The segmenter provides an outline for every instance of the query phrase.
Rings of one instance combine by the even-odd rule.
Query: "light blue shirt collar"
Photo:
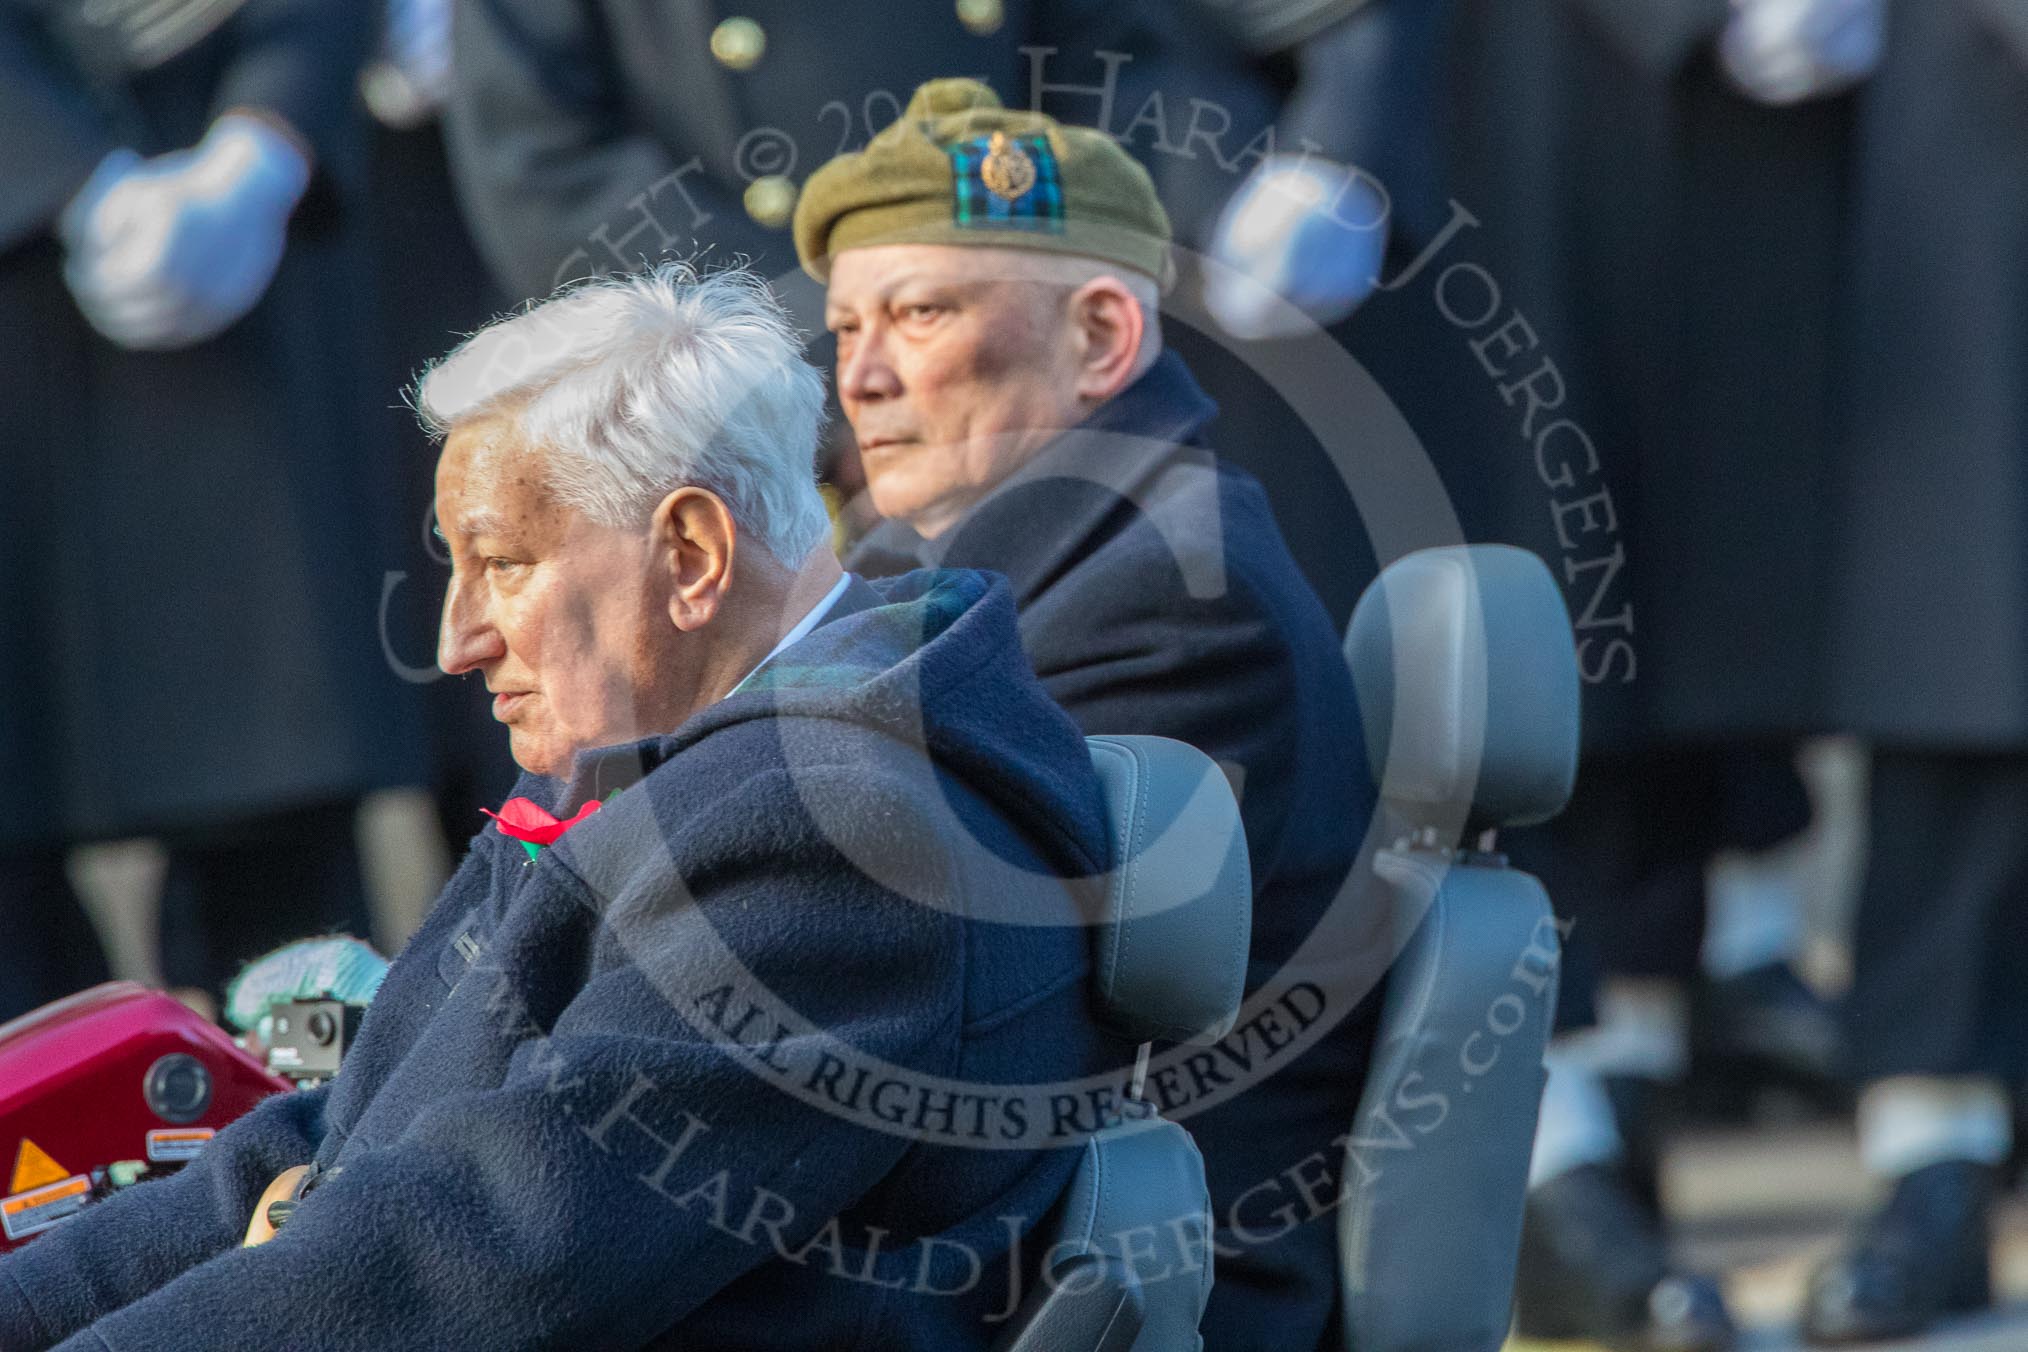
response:
[[[777,655],[807,636],[833,608],[853,579],[851,572],[844,572],[829,592],[814,605],[805,615],[729,693],[736,693],[763,667]]]

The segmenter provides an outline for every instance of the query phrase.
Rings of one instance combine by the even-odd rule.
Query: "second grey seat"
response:
[[[1544,821],[1563,808],[1573,785],[1578,750],[1579,684],[1569,615],[1554,578],[1534,554],[1504,546],[1462,546],[1421,551],[1392,563],[1359,601],[1345,638],[1390,845],[1375,853],[1372,894],[1410,939],[1391,967],[1378,1042],[1347,1149],[1345,1201],[1339,1212],[1345,1343],[1356,1352],[1494,1352],[1507,1336],[1529,1158],[1545,1074],[1542,1059],[1555,1009],[1560,939],[1542,885],[1494,853],[1496,829]]]

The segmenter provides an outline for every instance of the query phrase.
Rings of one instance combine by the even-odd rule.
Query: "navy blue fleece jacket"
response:
[[[329,1087],[267,1100],[175,1178],[130,1189],[0,1262],[0,1347],[10,1352],[216,1352],[220,1349],[962,1348],[987,1346],[1013,1278],[1039,1261],[1026,1235],[1062,1194],[1076,1154],[994,1088],[1096,1072],[1122,1054],[1089,1015],[1080,889],[1060,882],[1107,864],[1099,795],[1080,736],[1030,676],[1004,583],[958,571],[852,585],[823,625],[674,733],[581,758],[570,784],[525,776],[518,791],[565,816],[590,796],[605,804],[531,864],[518,843],[484,832],[378,994],[344,1070]],[[235,1248],[259,1190],[276,1171],[313,1160],[329,1171],[272,1243]]]

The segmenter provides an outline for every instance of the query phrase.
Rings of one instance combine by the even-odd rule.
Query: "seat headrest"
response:
[[[1229,1032],[1241,1002],[1249,954],[1251,879],[1240,814],[1228,781],[1213,760],[1184,743],[1158,737],[1109,735],[1086,738],[1101,785],[1114,854],[1096,934],[1095,982],[1101,1014],[1114,1029],[1134,1039],[1210,1043]]]
[[[1532,553],[1505,545],[1472,545],[1421,550],[1389,564],[1355,607],[1345,643],[1364,722],[1368,752],[1383,799],[1413,819],[1444,817],[1468,831],[1541,822],[1562,809],[1573,787],[1579,743],[1580,705],[1575,645],[1563,596],[1546,566]]]

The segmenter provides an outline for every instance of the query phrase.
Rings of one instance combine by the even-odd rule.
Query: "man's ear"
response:
[[[1132,382],[1146,326],[1141,306],[1127,285],[1117,277],[1099,276],[1079,286],[1072,294],[1068,305],[1071,321],[1082,338],[1080,359],[1074,390],[1081,399],[1096,403],[1110,399]]]
[[[652,519],[656,540],[667,569],[669,619],[680,631],[696,631],[712,621],[732,581],[739,536],[731,511],[717,495],[697,486],[686,486],[672,491],[658,506]]]

